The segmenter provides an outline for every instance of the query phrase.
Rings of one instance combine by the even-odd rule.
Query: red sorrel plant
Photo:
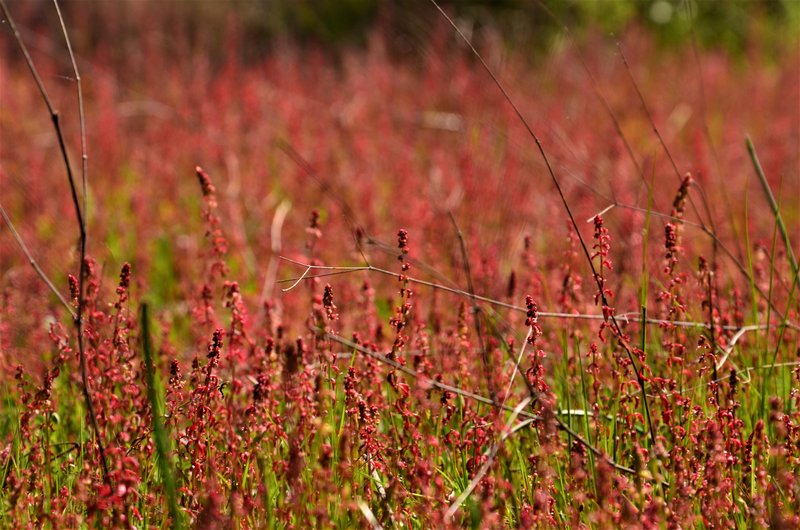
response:
[[[179,18],[164,32],[156,9],[131,8],[129,17],[143,28],[137,53],[120,60],[114,52],[79,41],[86,101],[73,109],[76,67],[44,38],[61,30],[58,14],[18,5],[23,36],[51,104],[63,106],[56,137],[44,136],[26,62],[12,39],[0,38],[0,132],[0,177],[3,181],[1,247],[21,249],[0,256],[0,527],[167,527],[182,523],[200,528],[411,527],[796,527],[799,523],[798,310],[791,248],[797,196],[794,102],[800,76],[795,50],[787,45],[773,66],[762,64],[757,31],[750,34],[746,71],[721,51],[658,48],[634,26],[620,35],[624,64],[602,35],[567,34],[548,62],[533,62],[502,42],[492,25],[476,25],[466,51],[444,22],[435,28],[420,58],[398,60],[377,30],[363,49],[342,48],[337,59],[311,45],[277,44],[264,56],[240,61],[236,16],[220,39],[228,57],[218,65]],[[784,199],[762,204],[748,194],[743,131],[752,131],[764,161],[756,176]],[[70,178],[57,169],[78,142],[92,148],[92,169],[101,179]],[[79,215],[79,247],[57,222],[72,212]],[[81,32],[92,10],[69,11]],[[630,87],[618,82],[623,69],[641,79]],[[519,134],[529,134],[540,158],[531,157]],[[114,28],[122,16],[96,6]],[[293,279],[285,263],[302,264],[302,277]],[[729,190],[744,190],[747,200],[734,200]]]

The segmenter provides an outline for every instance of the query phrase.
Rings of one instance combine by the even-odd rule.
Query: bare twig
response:
[[[265,276],[259,301],[259,307],[262,307],[264,303],[271,295],[276,281],[277,269],[277,264],[276,257],[280,254],[282,246],[282,241],[281,237],[282,231],[282,227],[291,207],[291,202],[284,200],[278,206],[273,217],[270,234],[272,255]]]
[[[617,41],[617,48],[620,54],[623,64],[636,93],[643,111],[648,119],[652,129],[668,159],[679,181],[683,178],[681,173],[675,161],[654,120],[650,110],[635,78],[622,48],[621,42]],[[698,219],[702,224],[702,219],[696,206],[691,197],[689,197],[689,201]],[[713,224],[713,217],[708,220]]]
[[[88,183],[87,179],[88,171],[88,161],[85,126],[85,117],[81,78],[66,26],[57,0],[53,0],[54,5],[59,21],[65,41],[72,66],[77,90],[77,96],[79,112],[79,122],[81,142],[81,166],[82,188],[82,207],[84,216],[88,216],[87,196],[88,192]]]
[[[105,456],[105,450],[96,417],[89,389],[83,332],[83,317],[85,306],[85,278],[87,274],[86,259],[86,228],[85,219],[78,196],[77,189],[67,150],[58,112],[53,106],[43,82],[11,15],[4,0],[0,0],[0,6],[7,21],[21,50],[47,108],[55,130],[66,171],[79,231],[79,277],[78,308],[74,320],[77,337],[83,397],[95,436],[101,462],[104,480],[109,482],[108,469]],[[65,38],[69,41],[68,37],[65,32]],[[72,56],[74,66],[74,56]]]
[[[731,338],[726,348],[717,347],[723,352],[723,355],[716,364],[716,371],[721,370],[729,356],[732,352],[737,342],[749,331],[753,331],[763,329],[761,326],[744,326],[737,331]]]
[[[373,530],[383,530],[383,528],[367,504],[361,499],[357,499],[356,503],[358,507]]]
[[[299,284],[299,280],[360,272],[374,272],[398,278],[400,274],[371,265],[361,266],[332,266],[310,265],[281,255],[280,259],[305,268],[303,276],[278,280],[277,284],[293,282],[292,288]],[[526,308],[480,295],[473,295],[463,290],[409,276],[405,278],[411,283],[422,285],[511,310],[526,313]],[[649,325],[672,325],[677,327],[705,329],[709,325],[705,322],[685,321],[673,321],[648,317],[644,321],[638,312],[624,312],[616,315],[617,318],[626,322],[644,322]],[[537,316],[544,318],[550,318],[588,320],[603,320],[603,315],[538,311]],[[733,325],[724,325],[720,328],[729,331],[738,331],[741,327]],[[800,326],[788,321],[787,326],[796,330],[800,330]],[[767,325],[762,325],[752,328],[760,330],[767,329]],[[327,271],[319,274],[308,274],[315,270]],[[284,293],[290,289],[283,289]]]
[[[278,148],[282,151],[312,179],[317,183],[323,193],[330,195],[333,200],[337,203],[342,214],[354,230],[359,228],[363,229],[360,224],[352,207],[342,198],[340,194],[333,193],[333,186],[328,182],[322,179],[309,163],[295,150],[293,146],[283,139],[279,139],[275,142]]]
[[[524,354],[528,341],[531,336],[533,331],[533,327],[529,326],[528,332],[525,338],[522,343],[519,354],[515,362],[511,377],[509,378],[509,382],[503,397],[501,404],[504,405],[509,395],[520,364]]]
[[[478,51],[460,29],[438,4],[435,0],[430,1],[466,44],[491,78],[520,121],[535,144],[561,200],[563,207],[578,238],[598,289],[598,294],[603,306],[610,306],[603,288],[602,281],[596,269],[587,246],[581,234],[577,223],[552,165],[545,151],[542,143],[508,93]],[[651,443],[656,444],[655,433],[650,416],[649,407],[645,390],[645,380],[641,368],[637,362],[631,346],[627,342],[620,326],[612,312],[609,316],[616,338],[625,351],[633,369],[642,395],[642,401],[646,420],[649,428]]]

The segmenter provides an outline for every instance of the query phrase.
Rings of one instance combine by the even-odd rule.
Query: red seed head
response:
[[[214,195],[216,191],[213,185],[209,176],[200,166],[196,166],[195,170],[199,181],[201,186],[202,192],[205,198]]]
[[[68,278],[70,293],[73,304],[77,306],[79,297],[79,283],[77,278],[73,275],[69,273]]]

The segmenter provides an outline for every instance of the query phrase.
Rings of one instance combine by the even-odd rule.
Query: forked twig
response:
[[[76,328],[81,375],[82,391],[85,403],[95,437],[102,466],[104,481],[109,482],[108,468],[105,455],[105,450],[94,409],[89,389],[83,332],[83,317],[85,306],[85,278],[87,274],[86,259],[86,243],[87,239],[85,219],[78,196],[77,189],[67,150],[58,112],[54,107],[35,65],[8,9],[4,0],[0,0],[0,6],[25,59],[27,65],[35,81],[47,108],[57,136],[59,147],[65,167],[70,188],[71,195],[79,230],[79,271],[78,308],[73,320]],[[75,70],[77,70],[71,51],[71,45],[68,45]],[[59,10],[58,15],[63,26],[63,20]],[[69,42],[68,36],[65,31],[65,38]]]
[[[299,280],[308,279],[360,272],[374,272],[398,278],[400,274],[371,265],[359,266],[333,266],[311,265],[281,255],[280,259],[305,268],[303,276],[278,280],[277,283],[294,283],[291,287],[281,291],[286,292],[299,285]],[[473,295],[463,290],[408,276],[406,279],[411,283],[422,285],[500,307],[519,312],[525,313],[527,309],[523,307],[480,295]],[[709,326],[706,322],[686,321],[674,321],[649,317],[643,320],[638,312],[625,312],[615,315],[619,319],[628,322],[644,323],[648,325],[671,325],[676,327],[705,329]],[[536,314],[543,318],[550,318],[588,320],[603,320],[603,315],[540,311]],[[733,325],[724,325],[720,328],[727,331],[739,331],[741,327]],[[749,331],[766,329],[768,325],[746,326]],[[800,331],[800,326],[792,322],[787,322],[787,327]],[[308,274],[315,270],[327,271],[319,274]]]
[[[444,11],[435,0],[429,0],[448,22],[473,53],[504,97],[536,145],[539,153],[543,160],[572,226],[578,238],[598,289],[598,294],[604,307],[610,307],[601,280],[568,202],[552,165],[545,151],[542,143],[508,93],[478,51],[455,23]],[[612,324],[612,328],[619,343],[625,351],[633,369],[642,395],[642,402],[652,444],[656,443],[655,433],[650,416],[643,373],[636,360],[632,348],[628,343],[620,326],[612,312],[608,317]]]
[[[734,348],[736,344],[747,332],[761,329],[761,326],[744,326],[737,331],[731,338],[726,348],[722,349],[718,344],[717,346],[723,353],[723,355],[716,364],[716,371],[721,370]]]

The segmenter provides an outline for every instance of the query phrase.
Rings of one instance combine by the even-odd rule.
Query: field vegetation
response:
[[[553,33],[535,54],[509,43],[502,25],[475,24],[428,4],[413,11],[426,22],[424,38],[394,40],[396,28],[378,14],[359,42],[337,44],[277,37],[259,53],[249,24],[230,10],[208,29],[131,4],[122,16],[101,5],[88,10],[4,1],[0,57],[0,528],[694,528],[797,528],[800,524],[800,310],[796,253],[800,223],[800,37],[755,9],[736,30],[736,47],[709,37],[682,4],[673,7],[685,30],[676,42],[664,42],[635,17],[619,22],[615,36],[588,23],[573,29],[567,12],[552,9]],[[101,14],[111,28],[129,24],[118,41],[94,25]]]

